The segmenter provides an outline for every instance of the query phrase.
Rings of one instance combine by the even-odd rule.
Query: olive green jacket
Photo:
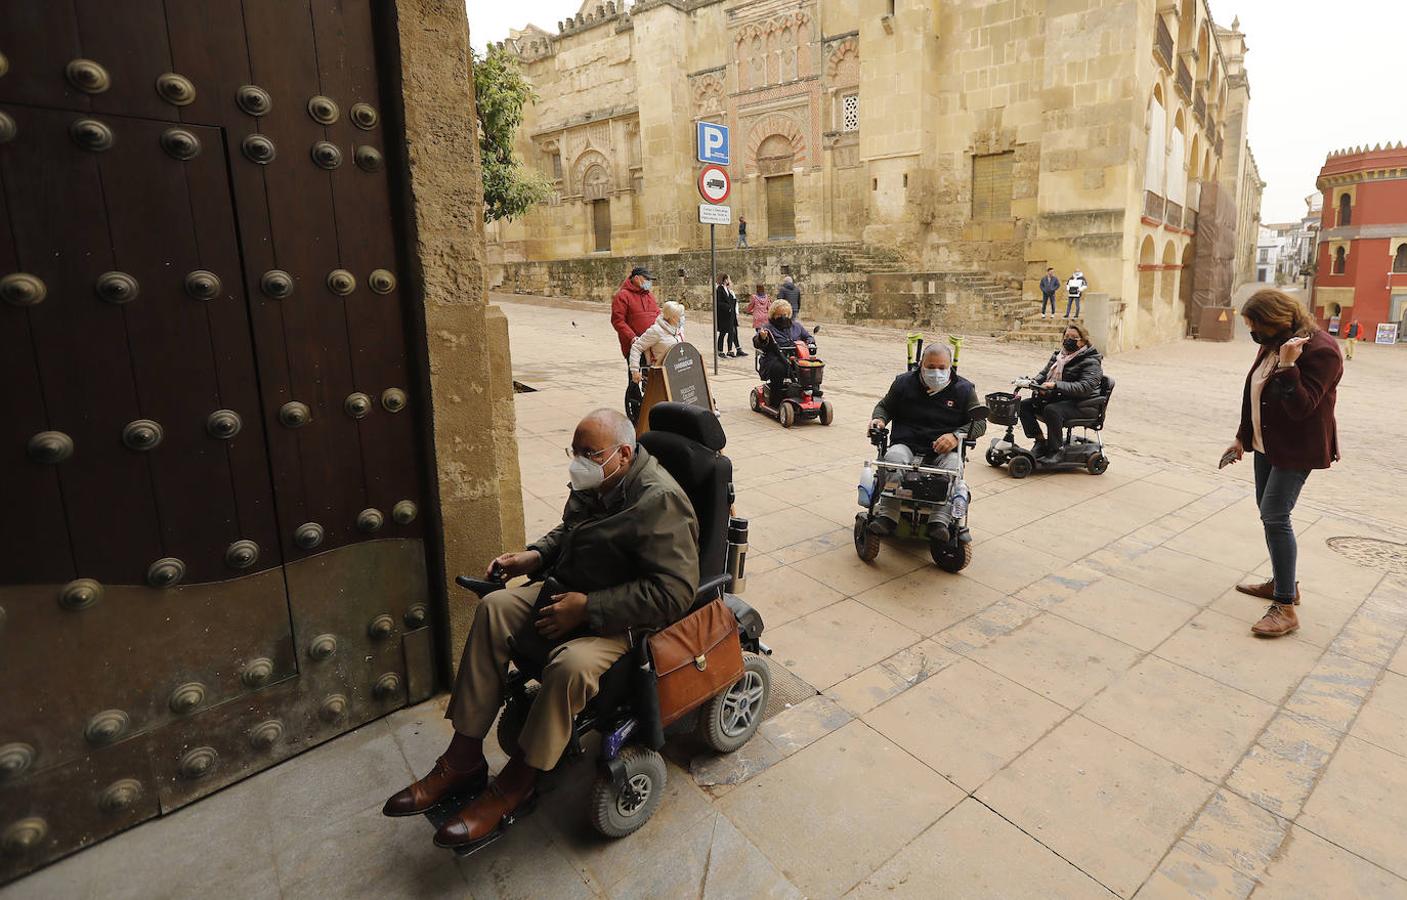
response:
[[[697,518],[688,496],[676,480],[639,445],[625,478],[604,499],[594,491],[572,491],[566,504],[561,525],[528,546],[542,555],[543,564],[539,574],[555,576],[567,590],[586,593],[589,627],[598,634],[616,634],[631,628],[660,629],[682,618],[692,606],[699,579]]]

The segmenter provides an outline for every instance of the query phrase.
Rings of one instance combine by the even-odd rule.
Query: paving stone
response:
[[[844,599],[844,595],[807,575],[801,568],[782,566],[760,574],[748,574],[745,599],[761,613],[766,627],[770,630]]]
[[[1271,812],[1286,818],[1296,818],[1337,747],[1343,736],[1323,724],[1282,712],[1277,714],[1227,778],[1226,786]]]
[[[854,600],[845,600],[766,632],[767,640],[774,650],[774,658],[818,690],[824,690],[903,648],[919,642],[919,635]]]
[[[1356,853],[1403,878],[1407,878],[1407,814],[1402,798],[1407,795],[1407,757],[1403,757],[1350,736],[1345,738],[1305,805],[1297,824],[1341,846],[1354,848]]]
[[[1130,667],[1140,655],[1139,650],[1048,613],[1037,617],[1018,629],[973,652],[971,658],[1071,710],[1079,707]]]
[[[826,693],[852,714],[858,716],[928,678],[944,668],[956,662],[962,658],[935,641],[929,640],[904,649],[890,657],[831,687]]]
[[[1014,598],[1008,597],[935,636],[934,641],[956,653],[970,655],[999,638],[1011,633],[1042,613],[1037,608]]]
[[[1251,615],[1240,621],[1213,611],[1205,611],[1179,630],[1154,652],[1161,657],[1274,703],[1280,703],[1313,667],[1321,653],[1319,649],[1303,642],[1259,639],[1250,633],[1250,627],[1258,616]]]
[[[969,660],[960,661],[864,715],[864,721],[964,790],[973,791],[1068,715],[1068,711],[1026,688]]]
[[[1069,900],[1109,898],[1108,890],[976,800],[969,798],[961,803],[848,894],[852,898],[926,898],[940,896],[1010,900],[1060,897]]]
[[[1107,576],[1077,591],[1066,600],[1050,608],[1055,614],[1145,651],[1153,649],[1198,613],[1198,607],[1111,576]]]
[[[742,747],[730,754],[701,753],[690,760],[690,773],[696,784],[702,787],[739,784],[755,776],[783,759],[786,755],[763,736],[756,735]]]
[[[1285,709],[1340,731],[1347,731],[1375,684],[1381,668],[1331,651],[1324,654],[1302,681],[1286,702]]]
[[[1289,822],[1234,794],[1223,790],[1214,794],[1182,837],[1182,841],[1213,862],[1227,866],[1252,879],[1257,879],[1275,855],[1288,832]]]
[[[1237,763],[1275,712],[1274,705],[1154,656],[1149,655],[1079,710],[1084,716],[1184,767],[1217,782]]]
[[[1118,557],[1103,560],[1103,571],[1127,582],[1158,591],[1169,596],[1197,606],[1204,606],[1235,585],[1246,569],[1217,565],[1164,546],[1139,548],[1131,544],[1127,552]]]
[[[964,577],[979,582],[1004,594],[1012,594],[1063,567],[1067,561],[1049,553],[1030,548],[1006,537],[999,537],[983,543],[979,552],[975,552],[973,560],[962,573]]]
[[[1215,786],[1077,715],[1072,716],[980,788],[976,796],[996,812],[1116,893],[1130,897],[1152,872]]]
[[[1352,726],[1351,735],[1407,758],[1407,677],[1387,670],[1362,708]]]
[[[848,723],[855,717],[831,698],[817,694],[765,721],[759,726],[759,734],[784,755],[791,755]]]
[[[887,543],[872,563],[862,563],[857,557],[852,543],[848,538],[845,543],[808,558],[804,571],[813,578],[850,597],[914,570],[924,563],[917,558],[897,550]]]
[[[812,567],[810,562],[813,558],[837,549],[848,550],[853,554],[853,527],[845,527],[826,532],[817,536],[773,551],[773,555],[782,563],[810,573]]]
[[[719,809],[806,895],[832,898],[843,894],[964,798],[962,792],[863,723],[855,721],[799,752],[718,800]]]
[[[1407,896],[1407,881],[1299,826],[1294,826],[1276,859],[1261,877],[1256,897],[1276,900],[1311,897],[1380,898],[1384,900],[1404,900]]]
[[[1157,869],[1135,895],[1138,900],[1184,900],[1189,897],[1198,900],[1240,900],[1249,896],[1255,890],[1256,881],[1227,865],[1214,862],[1184,841],[1179,841],[1169,852]]]
[[[713,836],[701,900],[728,900],[745,897],[761,900],[801,900],[803,895],[732,823],[725,815],[717,814],[713,821]],[[655,897],[668,896],[656,893]]]
[[[914,571],[854,596],[859,602],[922,635],[929,636],[980,611],[1003,597],[1001,593],[962,576],[944,572],[931,565],[920,567]]]

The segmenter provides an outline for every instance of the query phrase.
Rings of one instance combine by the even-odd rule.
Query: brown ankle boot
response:
[[[488,785],[488,767],[486,761],[480,760],[480,764],[467,771],[459,771],[451,768],[442,755],[428,774],[389,798],[383,807],[383,816],[406,816],[420,814],[431,808],[449,795],[478,796]]]
[[[1278,637],[1286,635],[1298,630],[1299,626],[1298,620],[1292,604],[1272,603],[1263,616],[1251,629],[1253,634],[1260,637]]]
[[[1274,602],[1278,602],[1274,594],[1274,580],[1258,584],[1239,584],[1235,587],[1237,591],[1257,598]],[[1296,581],[1295,596],[1292,605],[1300,605],[1301,597],[1299,583]]]
[[[539,772],[516,758],[511,759],[500,774],[487,789],[442,825],[433,838],[437,846],[448,848],[468,846],[490,836],[499,828],[505,816],[519,811],[533,800]]]

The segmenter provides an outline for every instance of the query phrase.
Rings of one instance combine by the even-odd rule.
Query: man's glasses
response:
[[[569,460],[578,457],[583,457],[599,463],[603,461],[603,454],[609,453],[612,448],[607,448],[599,450],[578,452],[573,447],[565,447],[563,451]]]

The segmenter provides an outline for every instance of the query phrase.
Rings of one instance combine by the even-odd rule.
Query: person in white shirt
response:
[[[652,325],[634,341],[629,352],[628,361],[630,377],[637,385],[642,381],[641,364],[649,367],[658,366],[672,347],[684,340],[682,330],[685,318],[683,305],[675,301],[667,301],[662,305],[660,314]]]
[[[1081,314],[1080,310],[1082,295],[1089,285],[1081,270],[1076,270],[1066,284],[1067,296],[1067,307],[1064,318],[1070,319],[1073,306],[1074,317],[1078,318]]]

